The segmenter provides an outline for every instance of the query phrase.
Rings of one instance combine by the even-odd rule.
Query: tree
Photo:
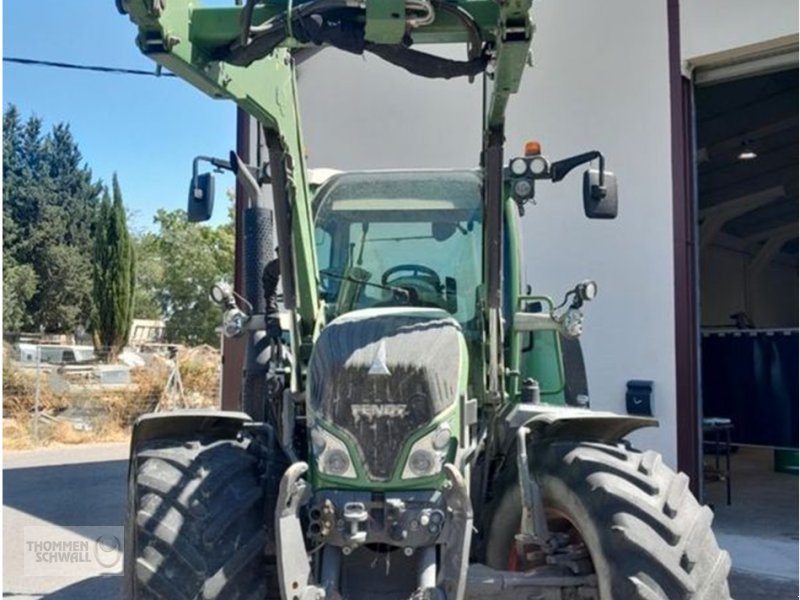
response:
[[[11,258],[10,260],[4,260],[3,269],[3,326],[5,331],[20,331],[24,329],[27,323],[27,314],[26,307],[36,290],[37,284],[37,277],[30,265],[19,265]]]
[[[71,331],[88,322],[89,310],[85,308],[86,295],[92,284],[92,270],[82,249],[65,244],[50,244],[45,247],[41,255],[40,269],[37,273],[39,280],[39,290],[33,300],[38,299],[38,320],[34,320],[33,326],[41,324],[47,331],[62,332]]]
[[[28,305],[37,288],[37,277],[32,267],[26,264],[19,264],[11,251],[19,242],[18,237],[18,229],[15,222],[4,212],[3,217],[3,244],[4,248],[3,267],[3,326],[5,331],[22,331],[28,324]]]
[[[164,269],[159,250],[159,236],[151,232],[146,232],[134,237],[134,251],[136,259],[136,274],[134,296],[134,318],[159,320],[165,318],[162,309],[162,300],[164,283]]]
[[[33,115],[23,122],[17,109],[11,104],[3,114],[3,195],[4,265],[10,274],[4,277],[4,296],[13,302],[12,316],[4,320],[4,327],[37,329],[41,326],[52,332],[68,332],[87,324],[91,309],[92,237],[93,216],[101,189],[100,182],[93,182],[91,172],[85,164],[81,165],[82,158],[68,125],[58,123],[49,133],[43,134],[41,120]]]
[[[95,339],[102,350],[108,351],[109,357],[112,361],[128,341],[133,313],[134,285],[134,258],[133,245],[128,231],[125,211],[121,192],[116,174],[114,174],[112,183],[113,191],[113,201],[105,190],[97,211],[94,244],[92,326]]]
[[[167,326],[166,334],[169,341],[190,344],[205,343],[216,346],[219,342],[219,335],[216,331],[221,322],[221,311],[209,298],[209,290],[213,284],[223,280],[231,282],[234,262],[234,235],[232,221],[215,227],[187,223],[185,211],[179,210],[171,211],[159,210],[155,218],[160,231],[156,234],[146,234],[144,241],[140,240],[139,247],[147,253],[150,266],[157,260],[160,265],[160,272],[155,269],[149,269],[149,275],[155,277],[145,284],[140,277],[139,284],[144,290],[143,284],[148,286],[150,297],[159,304]]]

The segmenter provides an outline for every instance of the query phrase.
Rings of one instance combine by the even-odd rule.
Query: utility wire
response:
[[[154,71],[99,66],[95,65],[83,65],[79,64],[11,57],[3,57],[3,62],[13,63],[17,64],[39,66],[88,71],[117,74],[138,75],[160,77],[175,77],[174,73],[162,72],[159,67]]]

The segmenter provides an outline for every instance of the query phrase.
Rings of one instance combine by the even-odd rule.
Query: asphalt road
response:
[[[3,489],[3,598],[18,600],[87,600],[117,600],[121,587],[121,576],[71,574],[66,568],[60,576],[25,576],[23,556],[25,528],[29,526],[45,526],[68,530],[85,526],[123,525],[126,490],[125,486],[128,448],[126,444],[108,444],[4,453]],[[730,579],[732,595],[739,600],[792,600],[798,597],[797,581],[775,579],[742,572],[733,572]]]
[[[122,525],[124,517],[128,444],[100,444],[86,446],[57,448],[31,451],[3,452],[3,598],[30,600],[45,598],[49,600],[113,600],[120,597],[121,576],[75,574],[65,567],[61,576],[24,575],[24,539],[26,528],[32,526],[47,526],[59,530],[96,526]]]

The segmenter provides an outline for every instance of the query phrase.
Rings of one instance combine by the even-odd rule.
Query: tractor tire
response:
[[[267,527],[272,528],[265,502],[264,465],[250,447],[250,439],[172,439],[149,442],[140,447],[129,470],[129,492],[125,536],[124,573],[124,600],[271,600],[280,598],[275,560],[266,553],[271,546]]]
[[[541,488],[546,510],[567,520],[577,532],[588,550],[598,582],[600,600],[730,600],[727,578],[731,563],[728,553],[719,549],[711,527],[713,515],[710,509],[699,504],[688,488],[688,477],[665,466],[659,454],[649,451],[642,453],[619,446],[582,442],[558,442],[528,449],[531,472]],[[507,570],[511,562],[510,557],[520,525],[521,503],[516,470],[508,469],[492,504],[488,519],[484,560],[490,567]]]

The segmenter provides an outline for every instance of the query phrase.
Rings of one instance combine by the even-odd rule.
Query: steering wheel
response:
[[[393,285],[389,278],[398,273],[405,272],[409,272],[410,276],[431,287],[433,291],[439,293],[442,288],[441,280],[437,272],[430,268],[419,264],[402,264],[390,268],[383,273],[381,280],[383,285]],[[407,278],[408,277],[397,277],[394,281]]]

